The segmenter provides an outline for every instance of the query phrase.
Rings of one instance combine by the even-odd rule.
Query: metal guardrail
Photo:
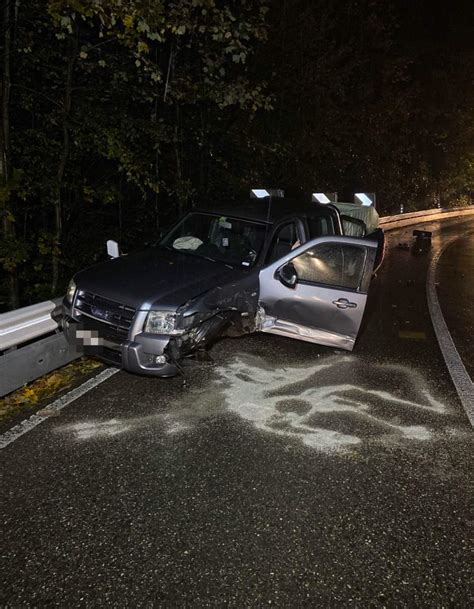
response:
[[[5,313],[0,315],[0,352],[33,340],[39,337],[52,332],[59,328],[57,323],[52,317],[53,310],[58,306],[58,301],[51,300]]]
[[[409,226],[415,223],[426,222],[453,217],[468,216],[474,214],[474,206],[444,210],[442,209],[436,209],[407,213],[380,218],[380,226],[386,231]]]
[[[69,345],[63,333],[58,330],[57,333],[44,337],[37,341],[26,345],[18,349],[12,350],[0,356],[0,397],[5,395],[40,377],[69,363],[80,356],[74,348]]]
[[[5,313],[0,314],[0,397],[45,374],[62,366],[79,357],[78,353],[67,342],[52,314],[61,300],[57,299],[40,303]],[[434,209],[380,218],[380,225],[386,231],[422,222],[474,214],[474,206],[470,207],[450,210]]]
[[[62,299],[56,299],[29,306],[16,310],[0,314],[0,397],[62,366],[79,357],[78,353],[68,344],[53,315]]]

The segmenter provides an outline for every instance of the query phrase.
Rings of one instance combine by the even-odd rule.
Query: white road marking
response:
[[[118,368],[108,368],[93,378],[90,379],[78,387],[74,389],[47,406],[47,413],[56,414],[64,408],[118,372]],[[0,436],[0,449],[4,448],[26,433],[30,431],[50,417],[36,414],[15,426]]]
[[[427,298],[430,315],[437,339],[447,367],[452,379],[464,409],[472,426],[474,426],[474,385],[455,346],[450,333],[443,316],[436,291],[436,271],[439,260],[443,253],[452,243],[461,237],[457,236],[444,245],[436,254],[431,261],[427,277]]]

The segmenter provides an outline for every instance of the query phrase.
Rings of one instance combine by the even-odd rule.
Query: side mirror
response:
[[[108,240],[107,243],[107,252],[109,257],[112,258],[116,258],[120,256],[119,250],[119,246],[117,242],[113,240]]]
[[[293,263],[289,262],[279,269],[278,274],[278,278],[281,283],[285,286],[292,289],[296,287],[298,277]]]

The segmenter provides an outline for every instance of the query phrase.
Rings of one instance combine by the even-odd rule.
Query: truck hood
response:
[[[243,270],[230,268],[224,264],[199,257],[162,248],[154,248],[129,256],[122,256],[94,266],[84,270],[75,275],[75,281],[79,289],[93,293],[137,309],[154,309],[175,310],[187,301],[204,293],[210,289],[231,282],[243,274]]]

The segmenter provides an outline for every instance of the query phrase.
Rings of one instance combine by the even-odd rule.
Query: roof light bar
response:
[[[360,204],[361,202],[362,206],[373,206],[375,207],[376,198],[375,193],[355,193],[354,198],[354,202]]]
[[[324,204],[327,204],[337,202],[337,193],[335,192],[333,193],[312,193],[312,201]]]
[[[271,197],[284,198],[284,191],[281,189],[251,189],[251,198],[258,198]]]

